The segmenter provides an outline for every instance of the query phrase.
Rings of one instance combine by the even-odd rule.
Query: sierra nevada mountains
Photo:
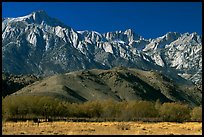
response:
[[[132,68],[136,68],[144,70],[156,70],[179,82],[186,81],[195,83],[201,85],[202,79],[202,37],[195,33],[190,34],[186,33],[182,34],[174,32],[169,32],[165,35],[154,39],[146,39],[129,29],[122,31],[108,32],[103,34],[93,31],[77,31],[66,25],[58,20],[48,16],[45,11],[37,11],[25,16],[16,18],[2,18],[2,71],[12,74],[21,74],[50,75],[84,69],[90,69],[94,68],[105,69],[121,66]]]

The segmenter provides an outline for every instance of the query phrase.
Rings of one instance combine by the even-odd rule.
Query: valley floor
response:
[[[21,134],[30,135],[38,135],[42,134],[51,135],[174,135],[202,135],[202,123],[196,122],[177,123],[171,122],[159,122],[155,123],[141,122],[47,122],[39,123],[39,125],[30,121],[26,121],[28,122],[3,122],[2,125],[2,134],[5,135],[23,135]]]

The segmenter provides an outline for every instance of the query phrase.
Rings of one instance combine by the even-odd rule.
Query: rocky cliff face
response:
[[[2,18],[2,71],[14,74],[26,74],[49,75],[84,69],[98,68],[101,69],[108,69],[117,66],[131,67],[146,70],[157,70],[174,79],[174,75],[178,75],[197,84],[201,84],[202,78],[201,79],[202,71],[202,37],[195,33],[190,34],[186,33],[182,34],[174,32],[170,32],[163,36],[155,39],[146,39],[138,35],[130,29],[124,31],[108,32],[103,34],[93,31],[77,31],[68,26],[56,19],[50,17],[43,11],[37,11],[23,17],[13,18]]]

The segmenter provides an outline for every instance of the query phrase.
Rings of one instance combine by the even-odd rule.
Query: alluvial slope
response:
[[[170,32],[163,36],[155,39],[146,39],[138,35],[130,29],[123,31],[109,32],[102,34],[95,31],[77,31],[59,21],[59,20],[50,17],[43,11],[36,11],[26,16],[15,18],[2,18],[2,71],[14,74],[27,74],[50,75],[78,70],[96,68],[107,69],[119,66],[122,66],[147,70],[157,70],[169,76],[178,75],[195,83],[201,85],[202,79],[201,77],[202,73],[202,37],[195,33],[190,34],[186,33],[182,34],[174,32]]]
[[[70,73],[62,74],[55,75],[36,82],[12,94],[13,95],[34,95],[53,96],[67,101],[74,102],[83,102],[93,100],[101,100],[112,99],[117,101],[128,100],[146,100],[155,101],[158,99],[163,102],[174,101],[179,101],[191,104],[192,105],[197,105],[201,104],[201,100],[202,96],[201,92],[192,85],[177,85],[170,79],[160,73],[152,71],[144,71],[136,69],[128,69],[120,67],[121,68],[115,68],[108,70],[93,69],[91,70],[71,72]]]

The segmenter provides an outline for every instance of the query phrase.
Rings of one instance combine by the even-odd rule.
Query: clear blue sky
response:
[[[145,38],[153,38],[161,36],[165,34],[170,31],[182,33],[189,32],[189,33],[196,32],[201,35],[202,33],[202,2],[126,2],[63,2],[2,2],[2,17],[15,17],[27,15],[33,11],[40,10],[45,10],[49,16],[57,18],[67,25],[71,27],[76,30],[93,30],[97,31],[101,33],[111,31],[121,30],[123,31],[129,28],[133,29],[137,34],[141,35]]]

